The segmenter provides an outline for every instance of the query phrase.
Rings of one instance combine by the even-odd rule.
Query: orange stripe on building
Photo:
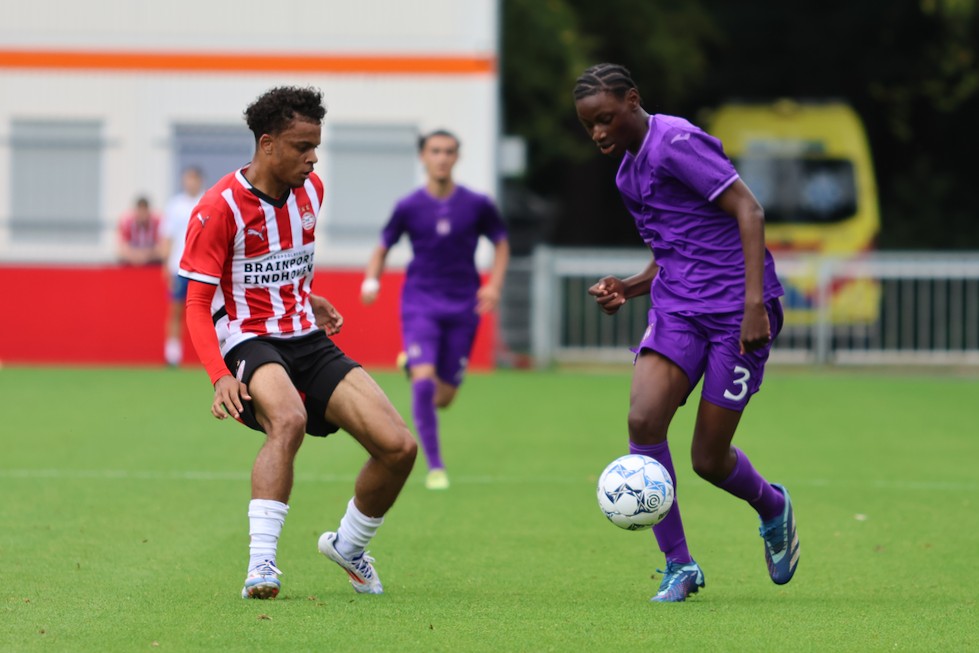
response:
[[[98,70],[211,73],[219,72],[246,73],[285,72],[303,73],[425,75],[477,75],[494,73],[496,69],[496,57],[470,57],[427,55],[322,55],[191,52],[96,51],[84,50],[24,50],[0,49],[0,68],[47,70]]]

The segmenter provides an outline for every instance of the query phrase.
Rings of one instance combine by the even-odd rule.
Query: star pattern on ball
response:
[[[638,530],[659,522],[671,508],[674,498],[672,479],[666,469],[654,459],[640,455],[630,454],[619,458],[609,464],[600,476],[598,487],[598,500],[603,513],[611,522],[623,529]]]

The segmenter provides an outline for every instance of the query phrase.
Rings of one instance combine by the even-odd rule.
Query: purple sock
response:
[[[630,453],[644,455],[655,459],[667,469],[674,484],[674,503],[667,515],[662,521],[652,527],[655,536],[660,549],[665,555],[667,562],[677,562],[683,564],[693,562],[688,550],[676,495],[676,477],[667,440],[659,444],[647,445],[640,445],[630,441],[629,446]]]
[[[436,389],[436,381],[431,378],[424,378],[412,382],[412,411],[415,425],[422,448],[427,460],[429,469],[444,468],[440,455],[438,435],[438,423],[434,401]]]
[[[762,521],[767,521],[778,516],[783,512],[785,504],[784,495],[770,484],[756,471],[745,453],[736,448],[732,448],[737,456],[737,461],[734,468],[728,478],[717,486],[737,497],[746,501],[757,511]]]

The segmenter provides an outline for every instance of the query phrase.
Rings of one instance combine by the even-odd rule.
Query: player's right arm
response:
[[[226,206],[209,204],[206,197],[195,209],[187,229],[185,249],[180,264],[180,275],[190,279],[185,313],[188,329],[196,351],[208,374],[215,390],[211,411],[216,418],[223,419],[230,415],[238,419],[243,408],[242,399],[250,401],[246,386],[233,376],[224,362],[211,314],[211,303],[224,271],[225,264],[235,233],[233,217]]]
[[[361,287],[361,300],[363,304],[368,305],[374,302],[378,295],[380,288],[380,277],[383,271],[389,248],[382,243],[376,247],[371,256],[365,270],[364,277]]]
[[[216,286],[201,281],[191,280],[188,285],[185,314],[187,326],[196,351],[210,378],[215,390],[211,411],[216,418],[224,419],[229,415],[238,419],[243,408],[242,399],[250,400],[246,385],[234,377],[228,369],[221,354],[220,347],[210,311]]]
[[[628,299],[649,294],[651,284],[659,269],[653,257],[642,271],[623,280],[612,276],[605,277],[589,288],[588,293],[595,297],[596,302],[605,313],[609,315],[615,314]]]
[[[381,241],[372,253],[366,268],[361,287],[361,302],[367,306],[376,300],[380,289],[380,277],[383,272],[387,256],[390,249],[401,237],[404,232],[406,215],[401,202],[399,202],[381,233]]]

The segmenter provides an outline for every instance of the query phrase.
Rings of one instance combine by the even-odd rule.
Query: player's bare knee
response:
[[[294,450],[298,449],[304,437],[307,420],[307,416],[305,411],[300,405],[297,409],[280,411],[274,415],[265,417],[263,425],[270,441],[277,443],[284,447]]]
[[[640,444],[653,444],[665,441],[666,425],[662,424],[660,420],[652,417],[643,411],[634,410],[630,410],[628,417],[628,429],[630,441]]]
[[[441,409],[450,406],[453,402],[457,393],[457,387],[438,379],[434,402],[436,407]]]
[[[410,437],[403,447],[401,457],[401,464],[405,469],[405,473],[410,472],[413,466],[417,456],[417,451],[418,447],[416,441]]]
[[[412,436],[410,432],[406,430],[406,437],[402,439],[401,445],[396,456],[396,465],[406,473],[410,472],[412,468],[417,455],[418,446],[416,441]]]
[[[719,456],[709,452],[700,452],[694,451],[691,456],[692,467],[696,474],[705,480],[716,485],[724,481],[727,475],[725,472],[726,462],[724,456]]]
[[[393,445],[388,447],[375,457],[388,470],[398,476],[406,476],[410,473],[417,455],[417,443],[406,427],[399,438],[395,438]]]
[[[434,401],[436,408],[443,409],[449,407],[452,403],[454,399],[454,395],[446,396],[438,396],[437,394]]]

